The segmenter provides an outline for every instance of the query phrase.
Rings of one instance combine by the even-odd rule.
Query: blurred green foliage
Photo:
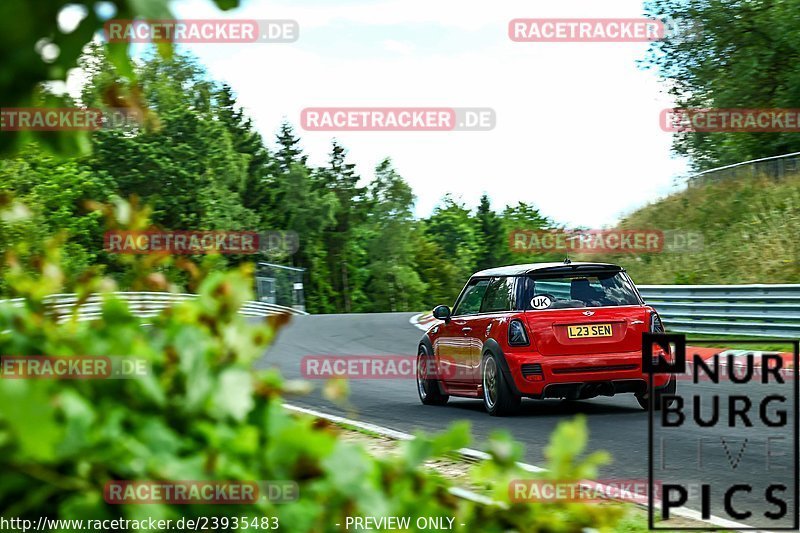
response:
[[[550,437],[550,441],[545,450],[546,463],[544,472],[533,474],[523,471],[515,466],[515,461],[521,461],[523,453],[522,446],[514,441],[508,432],[494,432],[488,447],[493,460],[479,464],[473,473],[473,482],[489,490],[492,499],[506,503],[511,511],[519,514],[521,518],[513,523],[516,530],[525,531],[532,518],[535,523],[534,531],[567,531],[578,525],[603,531],[616,531],[615,526],[625,514],[625,508],[619,505],[601,504],[592,504],[562,500],[535,503],[515,501],[509,488],[516,481],[536,480],[553,482],[554,486],[564,485],[597,478],[601,466],[610,462],[611,458],[607,452],[599,451],[585,455],[589,437],[585,417],[579,414],[574,420],[560,422]],[[532,513],[533,518],[524,515]]]
[[[95,291],[106,295],[99,320],[79,321],[76,315],[60,323],[43,298],[63,290],[62,249],[57,241],[48,241],[31,264],[36,265],[34,273],[22,268],[13,249],[7,256],[6,281],[23,300],[21,307],[0,302],[0,354],[22,356],[130,356],[148,361],[152,372],[136,379],[106,380],[0,379],[0,517],[97,519],[121,517],[131,519],[212,516],[278,517],[283,531],[337,531],[345,516],[450,516],[474,531],[579,531],[589,526],[610,532],[623,511],[617,506],[576,504],[508,504],[507,480],[527,476],[514,463],[522,457],[522,447],[503,435],[493,435],[487,447],[492,458],[477,469],[475,482],[491,488],[499,504],[476,504],[448,492],[449,482],[424,468],[425,461],[469,445],[469,426],[464,422],[439,435],[422,435],[404,444],[402,455],[375,459],[360,447],[339,440],[336,428],[308,417],[293,416],[281,406],[281,397],[291,386],[274,370],[251,370],[286,318],[278,316],[262,322],[247,321],[236,312],[253,295],[247,266],[227,272],[205,270],[195,265],[199,298],[175,306],[148,320],[148,326],[110,293],[117,287],[112,280],[88,275],[78,287],[79,302]],[[213,480],[236,481],[295,480],[299,486],[299,500],[288,503],[261,502],[247,505],[108,505],[103,498],[103,487],[111,480]],[[551,475],[559,479],[580,479],[597,474],[597,467],[608,459],[603,453],[581,458],[588,438],[584,419],[559,424],[547,450]],[[114,216],[139,225],[147,213],[127,204],[106,209]],[[140,264],[131,269],[144,277],[153,276],[146,258],[131,258]],[[6,207],[4,214],[19,207]]]
[[[55,95],[60,92],[42,91],[42,83],[65,82],[71,70],[78,66],[78,60],[96,34],[103,32],[103,24],[109,17],[126,20],[137,18],[152,19],[172,19],[167,0],[21,0],[4,0],[0,5],[0,47],[4,51],[3,67],[0,71],[0,91],[2,108],[37,107],[69,107],[73,104],[68,97]],[[0,137],[0,155],[19,149],[34,140],[44,148],[63,155],[87,153],[90,146],[88,132],[72,131],[5,131]],[[104,96],[106,105],[146,111],[135,84],[136,78],[132,61],[129,55],[130,43],[106,43],[107,56],[126,83],[110,88]],[[219,9],[230,9],[239,6],[239,0],[214,0]],[[166,58],[171,56],[173,48],[171,43],[159,43],[158,52]],[[73,17],[63,17],[67,6]],[[68,18],[79,21],[74,28]]]

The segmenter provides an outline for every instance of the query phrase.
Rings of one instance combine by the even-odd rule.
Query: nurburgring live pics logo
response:
[[[669,520],[672,510],[690,505],[699,509],[703,520],[720,515],[725,519],[740,522],[734,530],[796,530],[800,524],[798,512],[798,460],[798,397],[800,393],[797,370],[800,357],[800,342],[781,339],[746,340],[728,339],[693,340],[691,344],[744,344],[749,343],[792,344],[794,353],[791,361],[776,353],[760,352],[748,354],[738,365],[726,364],[718,352],[707,358],[693,353],[691,363],[692,381],[658,395],[650,394],[648,430],[649,529],[692,529],[679,527],[657,528],[654,519],[656,509],[653,486],[661,486],[660,519]],[[649,377],[649,388],[653,390],[653,374],[684,374],[687,366],[685,335],[654,333],[643,333],[642,368]],[[691,477],[701,478],[700,491],[689,492]],[[657,356],[661,350],[675,354],[672,363]],[[686,447],[697,453],[695,464],[685,458]],[[675,464],[666,459],[680,452],[680,458]],[[793,450],[795,454],[776,453],[777,448]],[[657,429],[659,434],[659,451],[655,450]],[[784,367],[791,364],[794,372],[786,373]],[[786,442],[792,428],[793,444]],[[657,479],[655,465],[657,456],[659,463]]]

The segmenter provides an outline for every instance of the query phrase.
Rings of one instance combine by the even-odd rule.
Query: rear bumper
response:
[[[642,372],[642,354],[638,351],[633,352],[586,355],[544,356],[537,353],[520,354],[514,353],[505,354],[508,371],[518,393],[524,396],[541,399],[550,398],[567,398],[574,399],[587,398],[601,395],[610,396],[623,393],[633,393],[640,394],[647,391],[648,375]],[[670,378],[669,374],[658,374],[653,376],[654,385],[657,389],[666,386]],[[531,367],[523,365],[539,365],[542,372],[531,374]]]

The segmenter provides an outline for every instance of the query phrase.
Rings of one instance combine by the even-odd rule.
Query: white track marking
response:
[[[337,423],[365,430],[386,437],[398,440],[414,440],[413,435],[370,423],[350,419],[343,417],[289,404],[284,402],[283,407],[289,410],[328,420]],[[735,530],[748,528],[749,526],[712,515],[709,519],[702,519],[701,513],[684,507],[670,510],[674,515],[717,526]],[[495,505],[501,504],[485,497],[464,489],[453,488],[450,492],[457,496],[461,496],[476,502]],[[469,460],[486,460],[490,458],[489,454],[469,448],[461,448],[455,452]],[[581,482],[581,485],[607,493],[613,493],[613,487],[591,481]],[[515,464],[523,470],[533,473],[545,473],[546,469],[526,463],[519,462]],[[635,498],[620,498],[623,500],[641,507],[647,508],[647,504]],[[661,510],[661,505],[654,501],[654,507]]]

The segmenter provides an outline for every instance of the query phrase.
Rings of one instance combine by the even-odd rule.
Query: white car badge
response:
[[[591,316],[595,314],[593,311],[584,311],[582,314],[586,316]]]

